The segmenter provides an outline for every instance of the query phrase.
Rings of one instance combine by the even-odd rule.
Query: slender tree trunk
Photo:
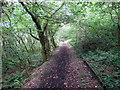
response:
[[[57,46],[55,42],[54,37],[53,37],[55,33],[51,32],[51,30],[48,30],[48,35],[50,36],[50,40],[53,48],[54,50]]]
[[[36,24],[37,31],[39,38],[36,37],[31,34],[31,36],[40,41],[42,47],[42,56],[43,56],[43,59],[44,61],[48,60],[48,57],[49,57],[49,52],[50,50],[49,50],[49,41],[46,35],[46,37],[44,32],[45,32],[45,30],[47,26],[47,24],[46,25],[43,31],[40,24],[40,21],[37,16],[36,16],[31,11],[30,12],[26,5],[23,2],[20,2],[20,0],[19,1],[23,7],[28,13],[31,17],[33,21]],[[48,22],[47,23],[48,23]]]
[[[41,18],[38,17],[40,16],[38,16],[29,9],[26,4],[23,4],[25,3],[20,1],[22,0],[18,0],[26,11],[31,17],[36,26],[37,30],[37,31],[39,38],[38,38],[33,35],[32,34],[31,32],[31,36],[35,38],[35,39],[40,41],[42,48],[42,52],[43,58],[45,61],[49,59],[49,54],[50,56],[49,52],[50,54],[50,45],[48,37],[47,33],[46,35],[47,29],[45,28],[47,28],[49,20],[46,20],[46,24],[43,26],[45,27],[41,26],[40,20],[41,22]],[[65,3],[66,2],[63,2],[60,7],[53,12],[50,17],[52,18],[63,6]],[[56,46],[56,45],[53,37],[52,36],[52,41],[55,48]]]
[[[38,34],[42,48],[42,52],[43,60],[45,61],[49,59],[49,54],[50,50],[49,46],[49,42],[48,37],[47,39],[43,32],[38,31]]]
[[[57,47],[53,36],[52,35],[51,40],[52,44],[54,49]]]

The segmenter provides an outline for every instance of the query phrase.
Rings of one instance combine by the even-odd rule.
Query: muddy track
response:
[[[32,74],[31,79],[31,80],[23,85],[22,88],[93,88],[102,89],[106,89],[103,85],[95,74],[92,70],[85,62],[85,60],[75,58],[75,52],[71,47],[69,44],[65,44],[56,49],[56,50],[52,55],[51,60],[43,64],[40,69],[38,69]]]

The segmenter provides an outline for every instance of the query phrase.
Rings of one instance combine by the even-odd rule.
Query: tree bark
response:
[[[47,20],[45,25],[42,29],[40,22],[40,18],[42,17],[36,15],[36,14],[29,10],[25,4],[23,4],[25,3],[20,1],[22,0],[18,0],[26,11],[31,17],[33,21],[36,25],[37,31],[37,35],[38,33],[39,38],[38,38],[31,34],[31,36],[37,40],[39,40],[41,44],[42,48],[42,52],[43,58],[45,61],[49,59],[49,54],[50,56],[49,52],[50,54],[50,45],[48,37],[49,36],[45,33],[47,32],[47,28],[49,20]],[[53,18],[56,13],[62,8],[65,3],[64,1],[58,9],[56,9],[52,14],[51,12],[50,18]],[[56,47],[53,36],[52,39],[52,40],[55,47]]]
[[[57,47],[53,36],[52,35],[51,40],[52,44],[54,49]]]
[[[42,50],[43,60],[45,60],[45,61],[49,59],[49,53],[50,49],[49,46],[49,42],[47,38],[44,34],[45,33],[41,32],[37,31],[40,41],[40,42],[42,46]]]
[[[40,24],[40,22],[37,16],[35,16],[32,12],[31,13],[23,2],[18,2],[20,3],[21,3],[21,4],[26,11],[31,17],[33,21],[36,25],[37,31],[39,38],[39,39],[36,38],[38,37],[33,37],[33,35],[30,35],[37,40],[41,41],[40,42],[42,47],[42,56],[44,61],[47,61],[49,56],[49,50],[50,52],[49,48],[49,44],[47,43],[49,43],[47,37],[48,36],[45,36],[44,30],[43,32]],[[47,26],[46,25],[46,27],[47,27]]]

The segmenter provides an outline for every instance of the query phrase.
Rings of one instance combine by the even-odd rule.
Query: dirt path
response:
[[[22,88],[98,88],[100,89],[101,87],[99,83],[93,76],[89,69],[84,63],[82,60],[83,59],[76,59],[75,57],[75,53],[71,46],[67,44],[63,44],[63,45],[56,49],[56,50],[53,54],[50,61],[43,64],[40,69],[37,69],[32,75],[32,77],[30,81],[25,84]]]

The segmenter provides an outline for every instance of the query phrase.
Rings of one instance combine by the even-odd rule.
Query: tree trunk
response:
[[[45,27],[43,31],[40,24],[40,21],[37,16],[36,16],[30,11],[29,10],[23,2],[21,2],[20,1],[20,0],[19,1],[19,3],[21,3],[21,4],[23,7],[28,13],[31,17],[33,21],[36,25],[37,31],[39,38],[36,37],[31,34],[31,36],[40,41],[42,48],[42,53],[43,59],[44,61],[48,60],[50,48],[49,47],[49,41],[47,37],[47,35],[46,37],[44,32],[47,26],[47,25],[46,23]],[[48,22],[47,21],[47,23],[48,23]]]
[[[49,42],[48,37],[47,39],[43,32],[37,31],[39,32],[37,32],[39,37],[42,48],[42,52],[43,60],[45,61],[49,59],[50,48],[49,47]]]
[[[50,30],[48,30],[48,35],[49,35],[52,46],[52,47],[54,50],[57,46],[55,42],[54,37],[53,37],[55,33],[54,33]]]
[[[53,46],[53,50],[54,49],[57,47],[53,36],[51,36],[51,41]]]

